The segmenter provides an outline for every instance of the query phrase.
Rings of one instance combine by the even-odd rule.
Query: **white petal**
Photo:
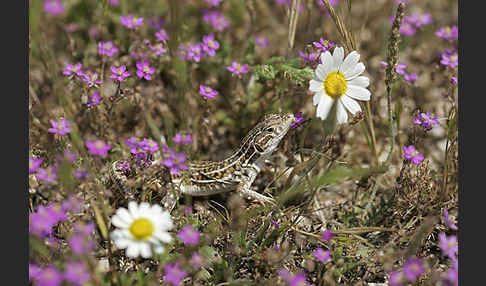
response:
[[[163,210],[161,206],[159,205],[152,205],[152,209],[151,207],[152,212],[162,213]]]
[[[368,77],[363,76],[359,76],[354,78],[353,79],[348,81],[348,85],[352,85],[359,86],[364,88],[368,87],[370,82]]]
[[[321,92],[323,89],[323,82],[312,79],[309,83],[309,90],[316,93]]]
[[[151,257],[152,253],[151,252],[150,244],[148,243],[143,243],[141,244],[140,245],[140,251],[141,255],[143,258],[147,258]]]
[[[169,233],[162,231],[156,231],[154,234],[155,237],[161,241],[165,243],[171,243],[172,241],[172,237]]]
[[[366,101],[370,100],[370,97],[371,93],[368,89],[361,87],[353,85],[348,85],[347,90],[345,94],[350,97],[356,99],[364,101]]]
[[[125,236],[124,236],[122,231],[118,229],[115,230],[110,233],[110,238],[115,241],[116,240],[121,238],[125,238]]]
[[[139,256],[140,250],[140,244],[137,242],[133,242],[129,244],[127,249],[126,250],[126,256],[133,258]]]
[[[123,249],[127,248],[132,241],[130,239],[126,238],[119,238],[115,240],[114,239],[114,243],[118,249]]]
[[[125,221],[121,216],[116,215],[112,217],[111,222],[115,227],[122,228],[128,228],[130,226],[130,222]]]
[[[317,109],[316,116],[322,118],[320,119],[324,120],[326,119],[333,104],[333,102],[334,100],[330,97],[326,95],[322,95],[319,103]]]
[[[139,211],[145,211],[143,212],[150,210],[151,210],[150,204],[146,202],[141,202],[139,206]]]
[[[326,69],[325,65],[319,63],[315,70],[315,78],[320,81],[322,81],[324,80],[327,73],[326,74]]]
[[[349,54],[348,54],[339,68],[339,71],[343,73],[343,74],[347,72],[352,71],[357,63],[358,63],[360,56],[356,51],[353,51]]]
[[[112,224],[116,226],[117,227],[127,227],[125,226],[117,225],[115,221],[114,223],[115,217],[117,217],[117,221],[119,220],[124,223],[130,225],[133,220],[133,219],[127,209],[123,208],[120,208],[116,211],[115,216],[112,217]]]
[[[359,104],[353,99],[347,96],[348,95],[343,95],[340,99],[344,106],[348,111],[354,115],[355,114],[361,111],[361,108]]]
[[[329,51],[325,51],[327,52],[321,53],[320,58],[321,56],[321,62],[323,66],[327,71],[331,65],[332,67],[333,65],[333,58],[330,52]]]
[[[324,96],[324,92],[320,92],[322,93],[316,93],[313,97],[313,105],[317,105],[319,102],[322,96]]]
[[[152,248],[154,248],[154,252],[158,254],[162,253],[164,250],[164,246],[162,245],[156,245]]]
[[[363,63],[361,62],[355,65],[355,67],[351,70],[346,72],[342,72],[345,77],[345,79],[349,81],[358,76],[365,71],[365,67]]]
[[[139,216],[138,208],[138,204],[136,202],[132,201],[131,200],[128,204],[128,209],[130,213],[132,218],[137,219]]]
[[[343,105],[340,100],[338,100],[337,105],[337,122],[340,124],[346,123],[347,122],[348,116],[346,111]]]
[[[336,47],[333,52],[333,57],[334,67],[335,69],[339,69],[339,68],[343,62],[344,56],[344,48],[342,47]]]

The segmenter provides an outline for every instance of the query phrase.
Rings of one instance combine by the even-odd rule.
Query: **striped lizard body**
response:
[[[263,167],[265,162],[277,148],[280,142],[290,129],[291,124],[295,119],[294,115],[290,113],[282,113],[280,114],[271,114],[267,115],[245,136],[240,145],[230,156],[223,160],[219,161],[197,161],[189,162],[188,169],[182,171],[180,175],[170,175],[171,183],[179,189],[181,193],[193,196],[204,196],[226,192],[235,190],[244,196],[262,203],[273,202],[273,199],[252,190],[251,186],[257,176]],[[126,178],[123,171],[117,166],[117,162],[114,162],[110,171],[110,176],[121,190],[127,191]],[[158,161],[153,161],[152,166],[161,166]]]

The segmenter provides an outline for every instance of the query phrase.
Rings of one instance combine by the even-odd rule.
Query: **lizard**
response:
[[[251,186],[263,167],[265,162],[277,148],[280,142],[288,132],[296,118],[292,113],[266,114],[261,121],[244,137],[239,146],[230,156],[220,161],[188,161],[188,168],[179,174],[168,174],[167,170],[160,170],[154,174],[154,179],[158,185],[165,185],[169,183],[176,187],[183,194],[194,196],[207,196],[220,193],[235,191],[248,198],[264,204],[267,203],[276,204],[274,199],[252,190]],[[119,166],[118,161],[113,161],[108,175],[118,188],[130,194],[125,170]],[[170,209],[174,207],[175,201],[173,192],[168,192],[164,200],[164,206]],[[162,167],[159,160],[153,160],[152,166]]]

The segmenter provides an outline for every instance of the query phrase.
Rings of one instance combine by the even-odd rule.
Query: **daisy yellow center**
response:
[[[147,66],[146,65],[143,69],[144,72],[147,73],[149,72],[149,67]]]
[[[143,240],[153,235],[154,227],[151,221],[145,218],[139,218],[132,223],[129,229],[129,230],[134,237],[139,240]]]
[[[323,83],[323,86],[325,91],[327,95],[335,99],[336,99],[342,96],[346,92],[347,88],[347,82],[344,76],[341,72],[337,71],[336,71],[329,73]]]

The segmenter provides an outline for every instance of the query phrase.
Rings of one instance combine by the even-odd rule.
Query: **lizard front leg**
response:
[[[276,204],[274,199],[266,196],[255,191],[251,190],[251,186],[262,168],[254,163],[253,165],[249,166],[243,170],[240,183],[238,185],[236,191],[247,198],[255,200],[263,204],[266,203]]]

